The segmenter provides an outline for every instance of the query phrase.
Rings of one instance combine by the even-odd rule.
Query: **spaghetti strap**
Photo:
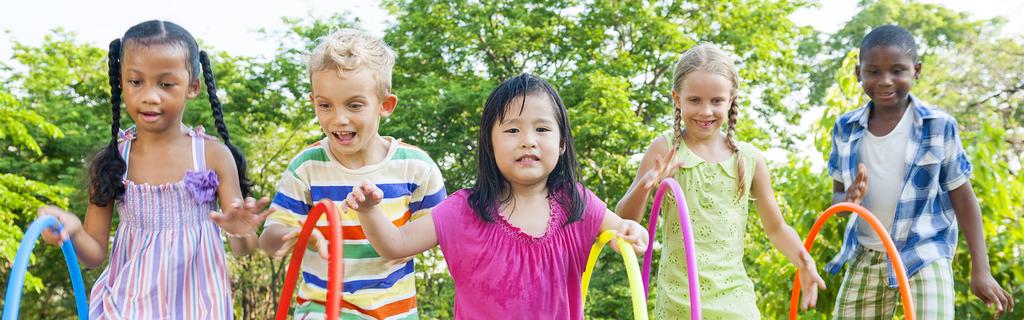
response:
[[[193,170],[196,171],[202,171],[206,169],[205,162],[205,139],[202,126],[197,126],[197,127],[190,129],[190,135],[192,139],[192,148]]]
[[[119,147],[119,151],[122,157],[125,162],[125,171],[122,175],[122,180],[127,180],[128,166],[129,157],[131,148],[131,144],[135,137],[136,126],[132,126],[127,129],[119,130],[118,135]]]

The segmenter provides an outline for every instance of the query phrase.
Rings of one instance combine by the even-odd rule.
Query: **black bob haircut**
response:
[[[555,89],[546,81],[533,75],[525,73],[506,80],[493,90],[486,101],[480,123],[478,146],[477,178],[468,198],[469,204],[478,217],[488,222],[494,222],[501,204],[512,200],[511,186],[497,166],[494,153],[491,130],[495,124],[502,122],[507,112],[517,107],[521,113],[525,105],[525,98],[521,105],[513,105],[514,99],[533,94],[540,94],[550,97],[556,110],[554,110],[560,133],[560,143],[564,150],[559,157],[555,167],[546,180],[549,197],[558,202],[559,206],[567,211],[568,217],[566,224],[582,220],[585,207],[584,190],[579,179],[580,174],[570,126],[565,105]]]

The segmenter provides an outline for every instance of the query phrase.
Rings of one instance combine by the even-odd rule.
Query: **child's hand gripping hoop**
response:
[[[297,279],[300,271],[305,249],[312,231],[321,215],[326,213],[330,231],[328,246],[329,255],[326,311],[327,319],[332,320],[337,320],[339,316],[341,303],[341,295],[343,288],[343,249],[340,217],[334,204],[328,199],[320,201],[309,213],[302,228],[294,248],[303,248],[302,251],[295,249],[292,254],[292,258],[288,267],[277,310],[275,319],[284,320],[288,318],[290,304]]]
[[[648,319],[646,295],[641,291],[642,285],[639,278],[639,270],[636,257],[631,245],[622,239],[615,237],[615,231],[608,230],[601,233],[591,249],[581,283],[582,291],[581,299],[585,302],[593,269],[600,253],[605,244],[614,237],[616,240],[626,268],[632,300],[634,319],[644,320]]]
[[[662,202],[666,191],[671,188],[675,199],[678,211],[684,245],[689,287],[689,294],[691,309],[691,319],[701,319],[700,295],[697,276],[698,270],[692,233],[692,229],[685,198],[677,181],[672,178],[665,178],[661,183],[655,195],[654,201],[650,215],[648,230],[649,234],[649,244],[653,244],[657,230],[657,223]],[[650,249],[645,252],[642,268],[644,294],[649,294],[649,283],[652,259],[654,250]]]
[[[34,221],[27,229],[19,245],[10,273],[6,291],[5,302],[2,316],[2,320],[13,320],[18,318],[21,295],[28,264],[29,257],[34,248],[35,242],[45,228],[50,228],[58,233],[62,227],[53,216],[42,216]],[[74,247],[69,238],[63,242],[61,247],[65,258],[71,280],[76,303],[76,308],[80,319],[88,319],[88,304],[81,273]]]
[[[859,205],[847,202],[843,202],[834,205],[826,210],[816,221],[809,233],[805,243],[806,250],[810,252],[815,239],[824,223],[835,214],[839,212],[852,211],[869,224],[882,241],[897,278],[905,316],[907,320],[915,320],[913,298],[909,289],[909,284],[901,257],[888,233],[879,221],[866,209]],[[800,288],[799,270],[794,277],[794,283],[791,298],[789,319],[796,319],[798,311]]]

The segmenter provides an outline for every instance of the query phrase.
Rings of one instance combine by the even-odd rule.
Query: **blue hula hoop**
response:
[[[16,320],[18,316],[23,286],[29,260],[37,239],[45,228],[49,228],[59,231],[62,227],[53,216],[42,216],[33,222],[26,231],[21,241],[11,269],[7,285],[4,308],[2,314],[2,320]],[[71,241],[66,239],[61,246],[68,269],[74,292],[79,319],[88,319],[88,307],[83,280],[75,251]]]

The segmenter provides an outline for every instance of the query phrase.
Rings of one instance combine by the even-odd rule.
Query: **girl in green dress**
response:
[[[673,78],[674,130],[672,134],[658,137],[650,145],[641,162],[639,170],[629,190],[617,205],[616,212],[623,218],[641,221],[651,192],[663,178],[672,176],[680,183],[690,211],[698,263],[702,313],[706,319],[755,319],[761,317],[755,301],[753,285],[743,266],[744,236],[749,201],[754,201],[767,237],[800,271],[803,290],[801,308],[815,307],[818,287],[824,289],[824,282],[818,274],[813,260],[804,248],[797,234],[783,219],[772,190],[769,170],[758,149],[749,143],[735,141],[734,135],[738,112],[736,101],[739,78],[736,68],[726,53],[713,45],[701,44],[685,52],[677,62]],[[659,319],[681,319],[690,317],[688,284],[679,219],[674,206],[667,206],[671,212],[665,214],[664,246],[658,275],[655,317]],[[725,133],[720,129],[724,124],[728,126]]]

